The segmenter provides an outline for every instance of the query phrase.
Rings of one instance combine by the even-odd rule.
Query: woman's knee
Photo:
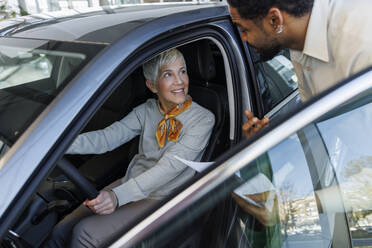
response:
[[[71,248],[80,247],[86,247],[93,248],[100,247],[101,244],[97,238],[97,234],[94,229],[94,225],[93,227],[88,219],[84,219],[78,223],[73,229],[71,241]]]
[[[52,248],[56,247],[60,248],[59,247],[63,248],[68,247],[72,234],[73,227],[82,219],[88,216],[92,215],[92,212],[85,207],[86,206],[81,205],[71,213],[63,218],[54,228],[51,235],[50,236],[44,247]]]
[[[69,242],[69,238],[71,235],[71,225],[70,227],[67,223],[61,222],[54,227],[54,228],[49,238],[45,243],[44,248],[62,248],[66,247]]]

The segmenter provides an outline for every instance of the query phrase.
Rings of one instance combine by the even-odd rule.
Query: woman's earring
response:
[[[279,34],[283,32],[283,25],[279,25],[279,27],[276,31],[276,34]]]

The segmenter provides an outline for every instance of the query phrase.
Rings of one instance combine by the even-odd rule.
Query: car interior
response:
[[[190,82],[189,93],[195,102],[208,109],[215,115],[215,123],[209,143],[201,161],[212,161],[220,154],[230,148],[229,129],[229,113],[224,62],[221,51],[213,41],[206,39],[196,41],[176,47],[183,53],[185,58]],[[40,247],[45,239],[58,221],[75,208],[86,198],[81,191],[57,166],[41,186],[26,209],[4,239],[0,243],[0,247]],[[126,167],[137,152],[139,139],[138,137],[114,150],[100,155],[65,155],[66,159],[72,163],[80,173],[85,176],[92,185],[98,190],[125,175]],[[90,120],[82,132],[86,132],[104,128],[127,115],[133,108],[155,96],[145,87],[145,81],[141,66],[123,81]]]

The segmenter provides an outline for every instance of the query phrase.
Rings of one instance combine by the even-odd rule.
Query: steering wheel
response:
[[[83,176],[73,164],[64,157],[62,157],[62,158],[57,164],[58,168],[63,171],[64,174],[78,187],[87,198],[87,199],[91,200],[97,197],[99,193],[89,180]]]

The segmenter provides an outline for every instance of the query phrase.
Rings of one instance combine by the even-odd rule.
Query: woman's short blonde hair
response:
[[[151,59],[143,64],[143,71],[145,79],[150,81],[152,84],[156,84],[161,68],[165,65],[173,64],[176,60],[181,59],[182,59],[186,69],[186,66],[185,59],[180,51],[174,48],[166,51]]]

